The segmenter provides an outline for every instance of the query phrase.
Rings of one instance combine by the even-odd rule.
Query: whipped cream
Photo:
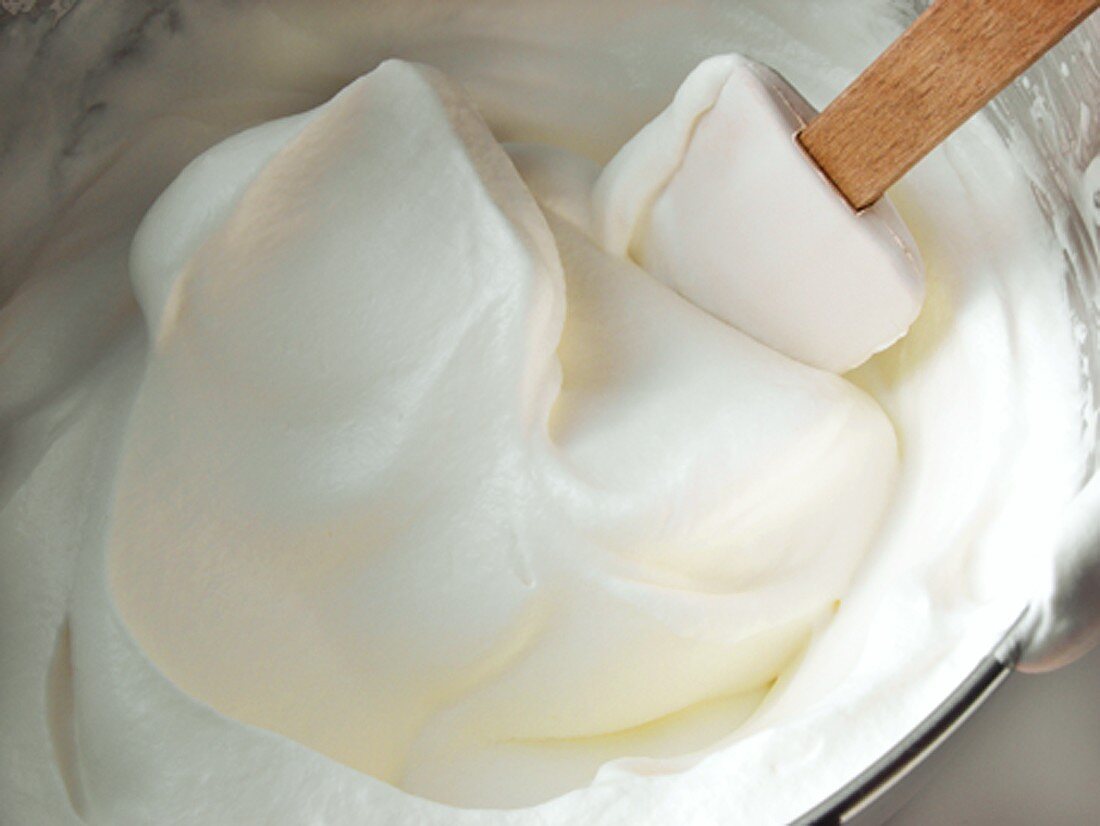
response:
[[[220,144],[191,164],[152,209],[135,236],[130,269],[153,345],[124,440],[107,545],[112,593],[135,640],[175,685],[226,715],[271,730],[414,793],[467,807],[533,804],[585,784],[608,759],[693,752],[737,725],[835,606],[880,524],[898,472],[894,432],[883,411],[852,384],[789,359],[707,315],[549,209],[544,214],[470,102],[438,71],[390,60],[310,114],[259,127]],[[561,154],[541,164],[585,165]]]
[[[818,10],[772,5],[465,5],[460,13],[428,5],[330,10],[185,11],[152,59],[99,89],[110,117],[90,124],[62,173],[46,239],[10,231],[4,246],[22,281],[2,310],[4,440],[0,646],[19,666],[0,676],[2,815],[17,822],[198,823],[783,822],[805,811],[885,751],[950,691],[1026,606],[1083,472],[1080,389],[1056,243],[1044,227],[1019,168],[989,124],[977,118],[898,186],[894,198],[928,265],[926,306],[907,337],[845,378],[807,365],[738,331],[711,292],[684,284],[662,210],[631,206],[679,196],[670,171],[629,138],[660,112],[696,62],[717,52],[746,51],[776,66],[821,103],[898,30],[898,22],[854,3],[844,24]],[[391,60],[317,108],[222,139],[244,126],[306,109],[392,54],[421,65]],[[605,231],[611,203],[638,217],[624,249]],[[854,349],[877,350],[908,324],[902,301],[893,327]],[[194,155],[217,143],[182,172],[134,231],[153,198]],[[46,141],[22,159],[26,171],[56,150]],[[648,170],[652,186],[614,199]],[[124,134],[129,152],[96,154]],[[209,86],[208,65],[234,80]]]

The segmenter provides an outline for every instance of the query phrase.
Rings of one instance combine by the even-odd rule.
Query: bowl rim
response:
[[[873,818],[875,805],[899,788],[929,758],[986,702],[1014,671],[1021,652],[1019,631],[1029,612],[1025,609],[997,644],[935,709],[886,752],[833,794],[793,821],[798,826],[832,823],[852,823],[865,814]]]

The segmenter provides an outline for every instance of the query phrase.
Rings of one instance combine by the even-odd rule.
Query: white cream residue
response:
[[[907,337],[844,377],[805,365],[743,334],[720,273],[695,284],[674,228],[707,182],[688,162],[662,166],[652,127],[609,163],[703,57],[740,50],[775,66],[821,104],[897,31],[898,21],[855,2],[823,11],[800,4],[537,3],[429,4],[286,5],[182,9],[137,64],[88,82],[105,115],[84,125],[76,150],[24,139],[19,169],[0,165],[1,182],[56,159],[55,197],[1,239],[20,287],[1,309],[0,655],[17,665],[0,676],[0,821],[70,823],[772,823],[796,818],[875,759],[939,702],[1007,630],[1033,594],[1083,469],[1079,382],[1057,248],[1012,157],[979,117],[909,175],[894,197],[928,267],[926,304]],[[845,341],[838,369],[897,339],[920,287],[894,282],[891,322]],[[691,147],[700,110],[684,128],[666,116],[657,144]],[[607,230],[611,214],[631,216],[621,244]],[[141,222],[153,197],[197,154]]]

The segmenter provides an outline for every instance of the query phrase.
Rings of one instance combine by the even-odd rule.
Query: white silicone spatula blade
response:
[[[839,373],[851,369],[902,336],[920,310],[923,294],[922,268],[913,242],[893,207],[885,200],[859,213],[853,211],[799,147],[793,136],[817,113],[775,71],[736,55],[704,61],[686,80],[671,106],[633,139],[606,168],[595,189],[595,213],[604,246],[637,259],[645,269],[712,314],[776,350],[811,365]]]

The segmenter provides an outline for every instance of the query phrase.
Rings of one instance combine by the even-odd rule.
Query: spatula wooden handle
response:
[[[798,135],[802,145],[853,206],[859,210],[873,203],[904,173],[1100,5],[1100,0],[937,0],[882,55]]]

